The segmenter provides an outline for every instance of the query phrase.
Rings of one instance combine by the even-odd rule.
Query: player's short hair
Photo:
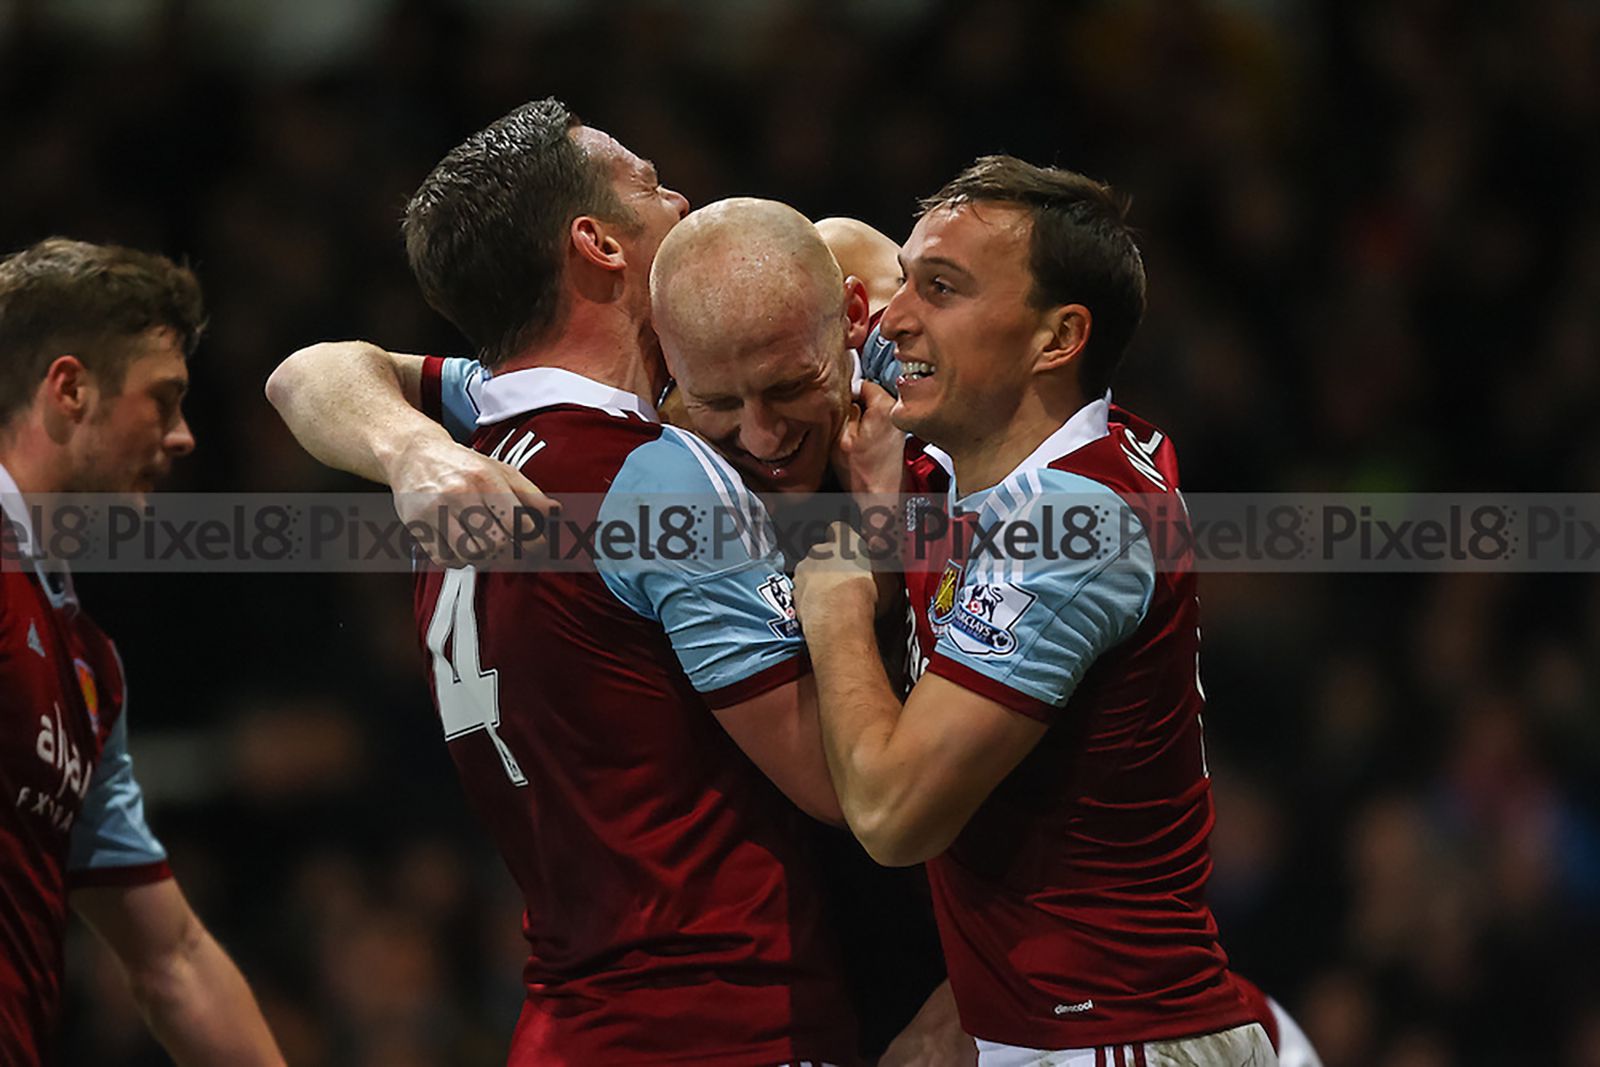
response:
[[[408,202],[402,227],[410,266],[429,304],[453,323],[478,349],[481,361],[492,368],[527,345],[548,336],[559,326],[565,307],[561,285],[568,228],[573,218],[586,214],[628,226],[636,219],[619,199],[602,164],[592,159],[569,134],[582,121],[557,99],[547,98],[524,104],[472,136],[444,156]]]
[[[1141,319],[1146,305],[1146,280],[1142,257],[1127,219],[1128,200],[1105,184],[1061,168],[1037,166],[1011,156],[993,155],[979,158],[931,197],[921,200],[922,213],[967,202],[1011,203],[1025,208],[1031,217],[1030,266],[1033,282],[1029,303],[1040,309],[1071,303],[1084,304],[1093,316],[1090,337],[1080,360],[1080,383],[1087,397],[1097,397],[1109,387],[1114,372]]]
[[[158,254],[122,247],[51,237],[0,261],[0,425],[7,423],[32,401],[51,364],[61,355],[77,356],[110,396],[121,391],[127,369],[139,350],[133,341],[154,328],[170,329],[186,356],[192,353],[206,324],[200,284],[190,269]]]

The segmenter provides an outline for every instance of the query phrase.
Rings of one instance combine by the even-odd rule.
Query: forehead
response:
[[[160,379],[174,379],[187,380],[187,364],[185,354],[174,331],[165,327],[156,327],[127,341],[129,356],[126,375],[128,381],[152,381]]]
[[[615,174],[622,174],[642,170],[647,166],[646,162],[609,134],[596,128],[580,125],[569,131],[569,136],[592,159]]]
[[[935,208],[918,220],[906,247],[907,254],[919,258],[948,258],[966,266],[991,266],[1009,263],[1025,268],[1032,227],[1031,217],[1027,209],[1019,205],[993,202],[962,202],[952,206]]]
[[[686,346],[682,352],[682,375],[693,392],[706,395],[760,391],[771,386],[815,374],[826,366],[830,356],[842,355],[842,338],[839,352],[832,352],[831,338],[814,325],[791,321],[746,339],[702,347]]]

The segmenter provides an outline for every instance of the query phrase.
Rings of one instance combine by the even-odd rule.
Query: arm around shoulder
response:
[[[301,445],[321,463],[389,486],[394,491],[396,509],[401,521],[434,531],[428,543],[437,561],[452,566],[460,557],[437,551],[436,545],[471,546],[486,557],[505,545],[510,533],[505,524],[468,523],[472,514],[505,516],[519,507],[547,513],[555,504],[518,470],[456,442],[444,425],[422,412],[426,357],[392,353],[363,341],[315,343],[292,354],[269,376],[265,393]],[[443,362],[473,365],[466,359]]]
[[[449,440],[446,431],[420,412],[423,357],[391,353],[363,340],[317,343],[298,350],[283,361],[267,379],[266,394],[300,444],[322,463],[387,485],[395,458],[420,437]]]

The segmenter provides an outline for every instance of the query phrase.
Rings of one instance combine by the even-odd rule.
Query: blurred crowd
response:
[[[189,414],[200,444],[174,489],[353,489],[299,451],[261,397],[265,375],[289,351],[315,339],[360,336],[412,351],[459,352],[463,342],[419,300],[406,269],[396,226],[406,196],[449,146],[519,102],[552,93],[647,157],[695,203],[745,192],[784,198],[812,216],[854,214],[903,239],[916,201],[979,152],[1004,151],[1093,173],[1131,194],[1151,277],[1151,309],[1117,384],[1117,398],[1170,430],[1191,490],[1585,491],[1600,475],[1600,14],[1589,1],[1252,0],[752,2],[366,3],[360,32],[300,63],[255,61],[199,3],[116,4],[116,33],[91,33],[93,2],[63,21],[44,0],[0,5],[0,247],[10,251],[54,232],[187,255],[205,283],[213,323],[195,364]],[[1202,578],[1206,719],[1219,812],[1213,899],[1233,962],[1296,1013],[1331,1067],[1600,1066],[1600,586],[1589,575],[1211,575]],[[257,987],[292,1064],[369,1067],[498,1063],[520,1002],[518,904],[509,880],[467,814],[427,698],[405,576],[83,576],[79,588],[130,664],[135,761],[183,885]],[[73,941],[68,1063],[123,1067],[164,1062],[139,1029],[107,956],[83,937]]]

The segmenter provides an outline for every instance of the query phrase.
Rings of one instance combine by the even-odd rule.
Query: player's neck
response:
[[[64,451],[44,434],[43,428],[29,422],[30,415],[25,413],[18,417],[21,423],[0,436],[0,464],[8,472],[22,494],[26,495],[67,491],[69,483]]]
[[[570,371],[653,402],[665,384],[665,371],[655,333],[645,324],[613,307],[580,306],[573,308],[557,334],[524,349],[496,368],[496,374],[535,367],[554,367]]]
[[[1003,480],[1079,410],[1086,403],[1080,393],[1075,392],[1046,401],[1035,395],[1026,396],[1018,407],[1014,416],[991,432],[957,443],[946,449],[952,460],[957,491],[962,497],[991,488]]]

